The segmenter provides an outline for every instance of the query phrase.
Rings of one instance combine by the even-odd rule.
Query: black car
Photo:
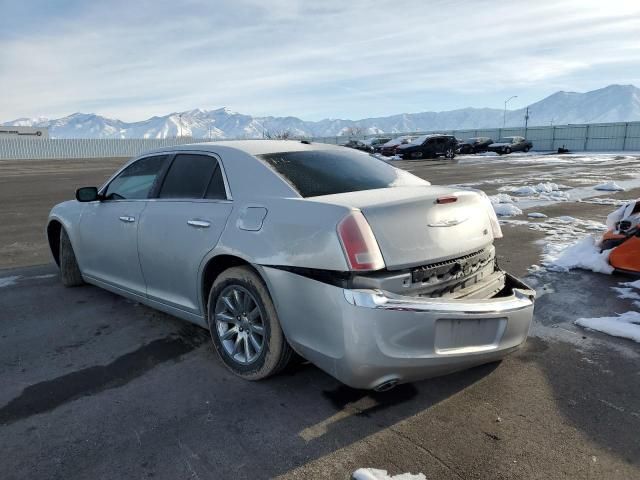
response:
[[[503,154],[507,154],[518,151],[528,152],[532,147],[532,142],[520,136],[501,137],[497,142],[493,143],[488,146],[488,151],[492,151],[502,155]]]
[[[458,145],[458,152],[461,154],[473,154],[477,153],[486,152],[489,145],[494,143],[493,139],[486,137],[475,137],[462,141]]]
[[[457,140],[453,135],[434,134],[419,136],[409,143],[403,145],[399,145],[396,150],[396,155],[400,155],[404,159],[434,158],[439,156],[443,156],[450,159],[454,158],[457,147]]]
[[[360,150],[367,151],[368,149],[368,145],[366,145],[363,141],[359,140],[349,140],[348,142],[343,145],[343,146]]]
[[[385,143],[389,142],[392,139],[389,137],[378,137],[369,140],[365,140],[365,143],[368,143],[369,149],[370,152],[375,153],[381,153],[382,147]]]

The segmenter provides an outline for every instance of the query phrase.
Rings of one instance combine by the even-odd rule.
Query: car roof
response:
[[[215,153],[223,149],[231,149],[243,152],[252,155],[261,155],[275,153],[302,151],[325,150],[340,148],[340,146],[328,144],[320,143],[303,142],[299,140],[262,140],[239,140],[219,141],[177,145],[160,148],[146,153],[170,152],[174,151],[195,150]]]

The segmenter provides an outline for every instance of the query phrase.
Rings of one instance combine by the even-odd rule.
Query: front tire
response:
[[[455,156],[455,151],[452,149],[454,148],[448,148],[445,153],[445,158],[449,159],[453,159]]]
[[[504,149],[504,153],[506,154],[510,154],[512,152],[511,148],[508,147]]]
[[[60,232],[59,253],[59,264],[62,282],[65,287],[71,287],[80,286],[85,283],[83,279],[68,235],[65,229],[61,228]]]
[[[211,289],[208,301],[208,322],[213,343],[219,357],[225,366],[234,374],[248,380],[258,380],[266,378],[279,372],[289,363],[293,353],[282,331],[276,311],[268,291],[263,281],[251,268],[243,266],[230,268],[219,275]]]

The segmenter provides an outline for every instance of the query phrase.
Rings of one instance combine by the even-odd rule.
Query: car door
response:
[[[212,154],[185,152],[175,155],[157,192],[156,198],[150,200],[143,213],[138,232],[138,249],[141,267],[146,283],[148,298],[188,312],[197,314],[201,312],[199,301],[199,269],[204,256],[215,247],[223,231],[232,209],[232,205],[222,165],[217,157]]]
[[[146,288],[138,259],[137,236],[140,217],[147,203],[148,197],[152,191],[170,155],[155,155],[139,159],[126,167],[109,182],[101,191],[101,200],[87,203],[81,217],[79,225],[78,260],[83,274],[112,286],[143,296]]]

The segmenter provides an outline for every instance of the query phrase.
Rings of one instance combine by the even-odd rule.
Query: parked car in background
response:
[[[365,141],[354,139],[353,139],[342,145],[348,148],[351,148],[364,151],[367,151],[369,147],[368,146],[365,142]]]
[[[493,143],[488,146],[488,151],[492,151],[501,154],[509,154],[518,151],[528,152],[532,147],[532,142],[527,140],[523,137],[519,136],[510,136],[508,137],[504,137]]]
[[[435,158],[439,156],[443,156],[450,159],[454,158],[458,141],[453,135],[433,134],[419,136],[406,144],[399,145],[396,150],[396,155],[400,155],[404,159]]]
[[[487,151],[489,145],[494,143],[493,139],[486,137],[473,137],[466,140],[460,141],[458,145],[458,152],[461,154],[472,154],[479,153]]]
[[[487,196],[478,191],[437,186],[365,153],[336,146],[296,141],[258,140],[217,142],[168,147],[141,155],[126,164],[101,187],[80,187],[75,198],[52,208],[47,224],[48,241],[64,286],[77,286],[87,282],[207,328],[219,359],[231,372],[247,380],[259,380],[281,371],[295,352],[351,387],[378,390],[499,360],[525,343],[532,320],[535,292],[497,266],[494,239],[501,236],[500,226]]]
[[[396,154],[396,150],[399,145],[407,144],[412,141],[416,137],[412,136],[401,136],[396,138],[395,138],[382,145],[381,150],[380,148],[380,153],[385,156],[393,156]]]
[[[391,137],[379,137],[370,139],[363,141],[369,145],[369,151],[372,153],[380,153],[383,145],[391,140]]]

